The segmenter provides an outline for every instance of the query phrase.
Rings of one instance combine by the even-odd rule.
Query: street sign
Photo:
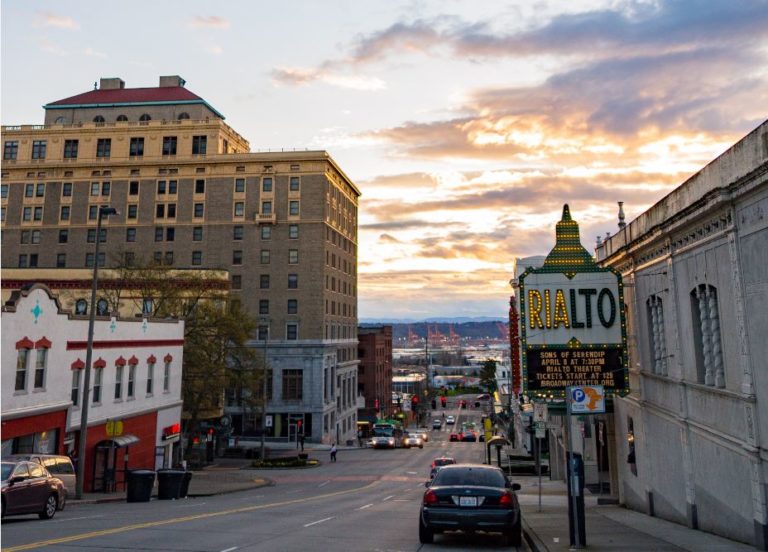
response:
[[[548,405],[545,403],[534,403],[533,418],[534,422],[544,422],[548,421]]]
[[[269,428],[271,428],[273,425],[273,416],[271,415],[267,415],[265,421],[265,426]]]
[[[545,430],[547,425],[546,422],[540,421],[535,421],[534,423],[534,427],[537,431],[540,430]]]
[[[576,414],[596,414],[605,412],[605,394],[603,386],[596,385],[592,386],[581,385],[583,386],[572,386],[568,388],[568,394],[569,398],[568,403],[570,407],[570,412]]]
[[[541,429],[537,428],[535,430],[535,438],[537,439],[541,439],[545,438],[545,429]]]

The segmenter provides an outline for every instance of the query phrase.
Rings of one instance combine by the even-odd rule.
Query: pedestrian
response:
[[[361,429],[359,429],[357,433],[359,447],[362,447],[363,445],[363,433]]]
[[[331,448],[330,451],[331,462],[336,462],[337,448],[335,443],[333,443]]]
[[[304,452],[304,448],[305,436],[303,432],[299,434],[299,443],[301,448],[301,452]]]

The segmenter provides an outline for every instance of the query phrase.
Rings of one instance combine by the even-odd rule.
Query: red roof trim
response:
[[[26,336],[20,340],[16,342],[16,348],[17,350],[22,349],[30,349],[34,348],[34,343]]]
[[[38,349],[50,349],[53,343],[44,336],[42,338],[35,342],[35,348]]]
[[[78,104],[121,104],[160,101],[164,102],[173,101],[188,101],[195,100],[204,101],[200,97],[183,87],[152,87],[148,88],[115,89],[105,90],[94,90],[49,103],[44,107]]]
[[[99,357],[99,359],[95,361],[93,365],[94,365],[95,368],[102,368],[106,367],[106,362],[103,358]]]
[[[144,347],[155,347],[180,346],[184,346],[184,339],[156,339],[154,340],[113,340],[95,341],[93,344],[93,349],[100,349],[127,348],[134,349]],[[87,347],[87,341],[67,341],[67,350],[85,350]]]
[[[71,369],[76,370],[84,369],[85,365],[85,364],[79,357],[78,359],[74,361],[71,365]]]

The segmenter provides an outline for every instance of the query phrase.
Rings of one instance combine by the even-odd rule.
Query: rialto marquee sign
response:
[[[565,204],[562,219],[556,227],[556,244],[540,269],[530,268],[519,277],[521,312],[521,345],[522,349],[524,392],[531,397],[555,396],[562,397],[567,386],[603,385],[607,394],[625,394],[629,391],[627,366],[626,325],[621,274],[612,269],[599,267],[580,242],[578,224],[571,219],[569,209]]]

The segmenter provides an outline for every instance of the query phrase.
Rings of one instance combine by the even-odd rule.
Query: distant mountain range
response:
[[[360,326],[365,327],[370,326],[391,325],[393,329],[393,342],[404,341],[412,343],[416,340],[424,340],[429,333],[430,343],[438,344],[451,342],[453,336],[461,339],[484,340],[508,340],[507,321],[488,317],[469,318],[465,317],[457,318],[437,318],[424,321],[404,322],[390,322],[385,319],[374,322],[361,321]]]
[[[418,324],[433,323],[456,324],[461,324],[471,322],[495,322],[497,321],[506,322],[507,316],[491,317],[480,316],[482,317],[436,317],[424,319],[408,319],[386,318],[362,318],[358,320],[361,325],[401,324]]]

